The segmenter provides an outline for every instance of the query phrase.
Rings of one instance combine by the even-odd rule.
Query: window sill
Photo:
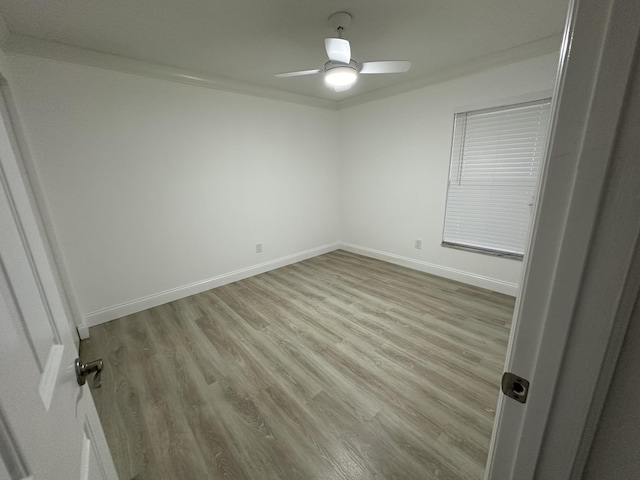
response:
[[[523,260],[523,255],[521,254],[512,253],[493,250],[476,247],[468,246],[446,242],[442,242],[441,245],[443,247],[466,251],[469,252],[510,259],[521,261]]]

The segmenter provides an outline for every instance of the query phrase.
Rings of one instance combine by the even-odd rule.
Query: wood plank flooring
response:
[[[92,392],[121,479],[328,479],[481,479],[485,466],[514,301],[509,297],[342,251],[337,251],[91,328],[91,338],[80,345],[83,360],[104,359],[103,387]]]

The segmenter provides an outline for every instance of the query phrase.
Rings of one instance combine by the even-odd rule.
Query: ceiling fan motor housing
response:
[[[347,64],[330,60],[324,64],[324,72],[328,72],[332,69],[340,67],[345,68],[350,68],[358,72],[360,69],[356,61],[352,60]]]

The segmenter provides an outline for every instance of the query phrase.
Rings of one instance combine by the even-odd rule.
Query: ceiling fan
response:
[[[350,23],[352,16],[346,12],[336,12],[329,17],[329,21],[338,33],[338,38],[325,38],[325,45],[326,52],[329,59],[322,68],[317,69],[296,71],[276,74],[275,77],[294,77],[324,73],[325,83],[337,92],[348,90],[354,85],[360,74],[373,74],[402,73],[408,71],[411,66],[411,62],[398,60],[384,61],[372,61],[360,63],[351,58],[351,50],[349,41],[342,38],[343,32]]]

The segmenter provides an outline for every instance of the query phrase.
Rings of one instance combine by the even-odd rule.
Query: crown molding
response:
[[[213,76],[205,73],[149,62],[72,46],[61,43],[39,39],[35,37],[7,32],[2,39],[2,22],[0,17],[0,41],[3,49],[6,53],[33,56],[143,76],[168,81],[192,85],[246,95],[328,109],[336,110],[338,102],[299,94],[292,93],[221,77]]]
[[[334,110],[339,110],[386,98],[475,73],[559,51],[562,35],[558,34],[502,51],[432,73],[422,77],[338,101],[323,99],[289,92],[189,70],[71,46],[61,43],[44,40],[29,36],[12,33],[7,29],[4,20],[0,15],[0,44],[5,52],[39,57],[143,76],[168,81],[192,85],[240,94]]]
[[[337,106],[338,110],[352,107],[373,101],[378,100],[450,80],[471,75],[494,68],[526,60],[555,52],[559,54],[560,47],[562,42],[562,35],[558,34],[482,57],[435,72],[419,78],[406,81],[390,87],[383,88],[339,101]]]

